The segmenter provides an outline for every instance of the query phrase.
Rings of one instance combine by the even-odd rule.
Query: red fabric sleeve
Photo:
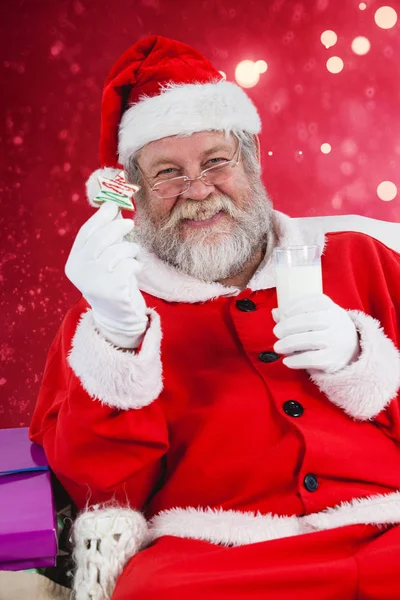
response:
[[[168,434],[166,422],[158,399],[141,409],[122,410],[105,405],[89,396],[70,367],[67,358],[78,322],[87,305],[82,300],[68,312],[54,340],[49,352],[42,383],[30,427],[30,436],[33,441],[43,446],[53,471],[78,507],[114,499],[120,503],[129,504],[132,508],[141,509],[151,495],[162,474],[162,459],[168,449]]]
[[[397,349],[400,349],[400,254],[386,246],[382,243],[364,234],[358,233],[351,234],[339,232],[327,235],[327,258],[333,271],[338,274],[337,280],[330,284],[339,289],[342,285],[340,278],[340,273],[347,270],[346,285],[354,286],[357,291],[354,297],[358,295],[363,311],[379,321],[387,337],[391,339]],[[379,413],[372,421],[391,438],[400,442],[400,395],[398,390],[397,395],[384,410]],[[346,239],[345,248],[336,253],[334,249],[336,241],[340,243]],[[360,309],[358,302],[353,306],[345,306],[349,309]],[[334,245],[329,253],[330,239]],[[327,290],[328,296],[331,290]]]

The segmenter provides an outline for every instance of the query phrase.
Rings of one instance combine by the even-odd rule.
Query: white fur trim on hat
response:
[[[110,167],[104,167],[93,172],[89,177],[86,182],[86,188],[87,198],[90,205],[98,208],[99,204],[97,204],[92,200],[98,195],[101,190],[100,182],[99,181],[99,177],[113,179],[121,172],[121,168],[118,169]]]
[[[196,132],[214,130],[228,132],[235,130],[242,130],[252,134],[258,134],[261,129],[261,122],[256,108],[248,96],[240,87],[233,83],[224,81],[214,83],[177,85],[173,84],[165,86],[158,96],[150,97],[145,96],[125,112],[121,120],[119,132],[119,162],[124,164],[130,155],[150,142],[174,135],[189,135]]]
[[[148,309],[147,314],[150,318],[150,324],[143,341],[140,351],[135,355],[130,352],[125,352],[115,347],[102,336],[96,329],[91,309],[87,311],[81,318],[76,330],[72,343],[72,348],[68,356],[68,361],[75,374],[80,380],[83,387],[92,398],[97,399],[105,405],[123,410],[138,409],[148,405],[158,397],[162,389],[162,369],[160,353],[161,333],[160,318],[154,310]]]
[[[328,398],[333,403],[340,407],[350,416],[358,420],[368,420],[377,416],[389,403],[395,397],[400,385],[400,354],[392,341],[385,334],[378,321],[370,316],[359,311],[347,311],[350,317],[355,325],[360,337],[361,354],[358,360],[337,372],[332,374],[322,373],[313,373],[311,379]]]

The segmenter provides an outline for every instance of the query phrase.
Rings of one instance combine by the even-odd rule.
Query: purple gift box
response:
[[[43,449],[29,440],[27,428],[0,430],[0,570],[19,570],[55,566],[57,551],[56,526],[56,514],[54,505],[49,467]]]

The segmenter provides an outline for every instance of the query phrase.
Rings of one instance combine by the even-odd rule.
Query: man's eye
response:
[[[177,169],[173,168],[169,168],[161,170],[157,173],[156,177],[168,176],[169,175],[177,173]]]
[[[227,162],[227,158],[217,157],[215,158],[209,159],[207,162],[208,165],[209,163],[209,166],[214,166],[212,165],[218,164],[223,162]]]

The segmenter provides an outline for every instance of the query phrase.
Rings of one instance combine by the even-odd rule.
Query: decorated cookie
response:
[[[116,177],[112,179],[100,176],[97,177],[101,188],[99,193],[93,198],[93,203],[100,204],[104,202],[112,202],[118,205],[122,209],[133,211],[135,211],[135,206],[133,202],[133,195],[140,189],[139,186],[132,184],[126,182],[125,173],[124,171],[120,171]]]

